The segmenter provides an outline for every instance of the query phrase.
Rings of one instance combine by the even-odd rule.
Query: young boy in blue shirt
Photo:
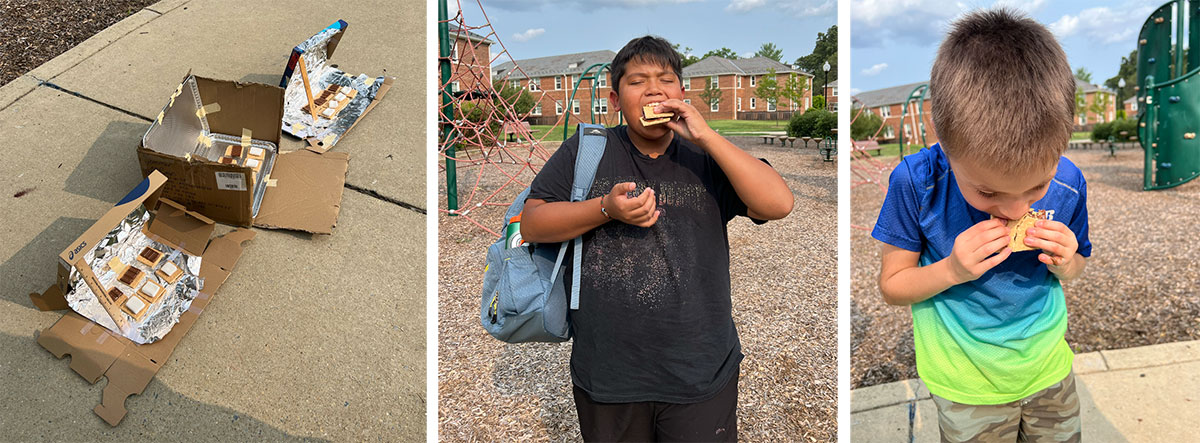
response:
[[[737,376],[742,355],[731,311],[727,222],[738,215],[761,221],[783,218],[792,210],[793,197],[782,178],[770,166],[739,149],[708,126],[697,109],[684,102],[680,55],[664,39],[648,36],[631,40],[612,60],[610,101],[628,124],[606,129],[606,148],[586,201],[569,201],[579,135],[564,142],[533,180],[521,221],[522,238],[533,243],[561,242],[584,234],[579,310],[569,313],[574,337],[570,367],[582,437],[588,441],[736,441]],[[674,113],[670,122],[644,125],[643,106],[655,105],[654,113]]]
[[[999,9],[971,13],[956,21],[940,48],[930,78],[931,113],[940,144],[905,157],[891,174],[887,194],[872,236],[884,243],[879,286],[886,303],[911,306],[917,369],[937,405],[942,441],[1078,441],[1080,437],[1079,403],[1071,370],[1073,354],[1065,340],[1067,314],[1061,283],[1080,276],[1092,251],[1087,232],[1086,183],[1079,169],[1062,155],[1072,132],[1076,82],[1063,51],[1047,28],[1015,12]],[[1033,209],[1050,215],[1027,230],[1023,244],[1034,249],[1015,253],[1010,246],[1014,233],[1007,226]]]

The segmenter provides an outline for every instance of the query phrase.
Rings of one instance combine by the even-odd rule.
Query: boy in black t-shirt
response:
[[[571,360],[571,377],[584,440],[736,440],[737,374],[742,355],[731,312],[727,222],[739,214],[761,222],[784,217],[792,210],[793,196],[781,177],[767,164],[747,154],[712,130],[694,107],[683,102],[680,56],[665,39],[647,36],[631,40],[612,61],[610,101],[629,125],[607,128],[607,144],[587,201],[569,201],[579,136],[566,140],[535,178],[522,216],[521,233],[525,241],[545,243],[565,241],[584,234],[579,310],[570,312],[574,338]],[[642,125],[643,106],[656,103],[655,112],[675,114],[667,124]]]

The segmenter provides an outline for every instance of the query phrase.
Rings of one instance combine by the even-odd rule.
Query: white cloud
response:
[[[873,65],[869,68],[862,70],[861,73],[867,76],[872,76],[876,75],[880,73],[888,67],[888,63],[881,63]]]
[[[851,45],[856,48],[881,47],[886,42],[897,40],[906,40],[922,45],[932,45],[940,40],[950,20],[969,7],[953,0],[851,0],[852,22]]]
[[[828,15],[836,12],[837,0],[731,0],[725,11],[742,13],[764,8],[776,8],[783,12],[796,17],[803,17]]]
[[[1154,7],[1143,5],[1127,9],[1112,9],[1108,7],[1097,7],[1085,9],[1074,15],[1065,15],[1049,25],[1050,30],[1060,39],[1076,36],[1081,36],[1105,44],[1128,42],[1135,38],[1138,30],[1146,17],[1153,11]]]
[[[514,34],[512,36],[513,39],[519,42],[526,42],[541,35],[545,33],[545,28],[538,28],[534,29],[530,28],[532,29],[528,29],[522,33]]]
[[[853,95],[856,95],[862,92],[862,90],[858,88],[852,88],[850,89],[850,93],[853,97]]]

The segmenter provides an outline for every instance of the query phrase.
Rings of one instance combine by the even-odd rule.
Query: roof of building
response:
[[[835,81],[829,82],[828,87],[833,88],[837,88],[838,86],[838,82],[837,80],[833,80]]]
[[[464,35],[470,40],[478,42],[482,42],[490,45],[495,43],[483,36],[474,32],[460,28],[456,23],[448,23],[449,33],[450,37],[460,38]]]
[[[1088,93],[1100,91],[1115,94],[1113,90],[1089,83],[1076,77],[1075,80],[1077,90],[1083,93]]]
[[[853,96],[866,107],[875,107],[896,104],[903,104],[908,98],[913,90],[920,85],[927,84],[927,81],[921,81],[897,86],[869,91],[863,91]],[[930,94],[926,93],[926,100],[930,99]]]
[[[813,75],[806,72],[770,58],[759,56],[749,58],[729,59],[718,56],[709,56],[684,68],[683,77],[693,77],[730,74],[745,75],[755,75],[768,74],[772,68],[777,74],[788,73],[797,73],[811,77]]]
[[[597,63],[610,63],[615,57],[616,53],[610,50],[595,51],[552,56],[504,62],[492,68],[494,76],[515,79],[573,74],[582,74],[584,70]],[[513,69],[517,66],[521,69]]]

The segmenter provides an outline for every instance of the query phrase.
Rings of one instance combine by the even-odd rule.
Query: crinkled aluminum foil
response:
[[[151,305],[140,321],[122,312],[130,326],[129,330],[122,333],[76,269],[71,270],[69,291],[66,296],[69,306],[81,315],[139,344],[152,343],[164,337],[179,320],[181,315],[187,311],[203,286],[203,280],[197,277],[201,264],[201,258],[152,240],[143,233],[142,228],[150,220],[150,213],[141,205],[83,256],[85,262],[89,265],[103,288],[110,288],[115,285],[131,297],[138,288],[129,287],[118,281],[119,275],[109,267],[109,260],[116,257],[126,264],[132,264],[142,270],[147,278],[165,287],[167,291],[158,302]],[[149,269],[135,258],[148,245],[166,253],[166,257],[158,263],[155,269]],[[174,262],[184,272],[174,284],[169,284],[154,272],[168,260]]]
[[[324,142],[324,148],[330,149],[337,141],[358,119],[374,99],[384,79],[383,77],[372,78],[364,74],[354,77],[347,75],[344,71],[328,65],[327,49],[330,38],[337,34],[340,30],[335,28],[325,30],[302,43],[298,48],[304,51],[301,55],[309,72],[309,81],[314,95],[331,85],[345,86],[358,90],[357,95],[339,112],[334,120],[320,118],[314,122],[312,114],[301,110],[308,102],[308,96],[304,87],[302,75],[298,72],[292,75],[285,92],[283,123],[283,131],[294,136],[304,139],[313,138]],[[326,142],[326,137],[334,136]]]

